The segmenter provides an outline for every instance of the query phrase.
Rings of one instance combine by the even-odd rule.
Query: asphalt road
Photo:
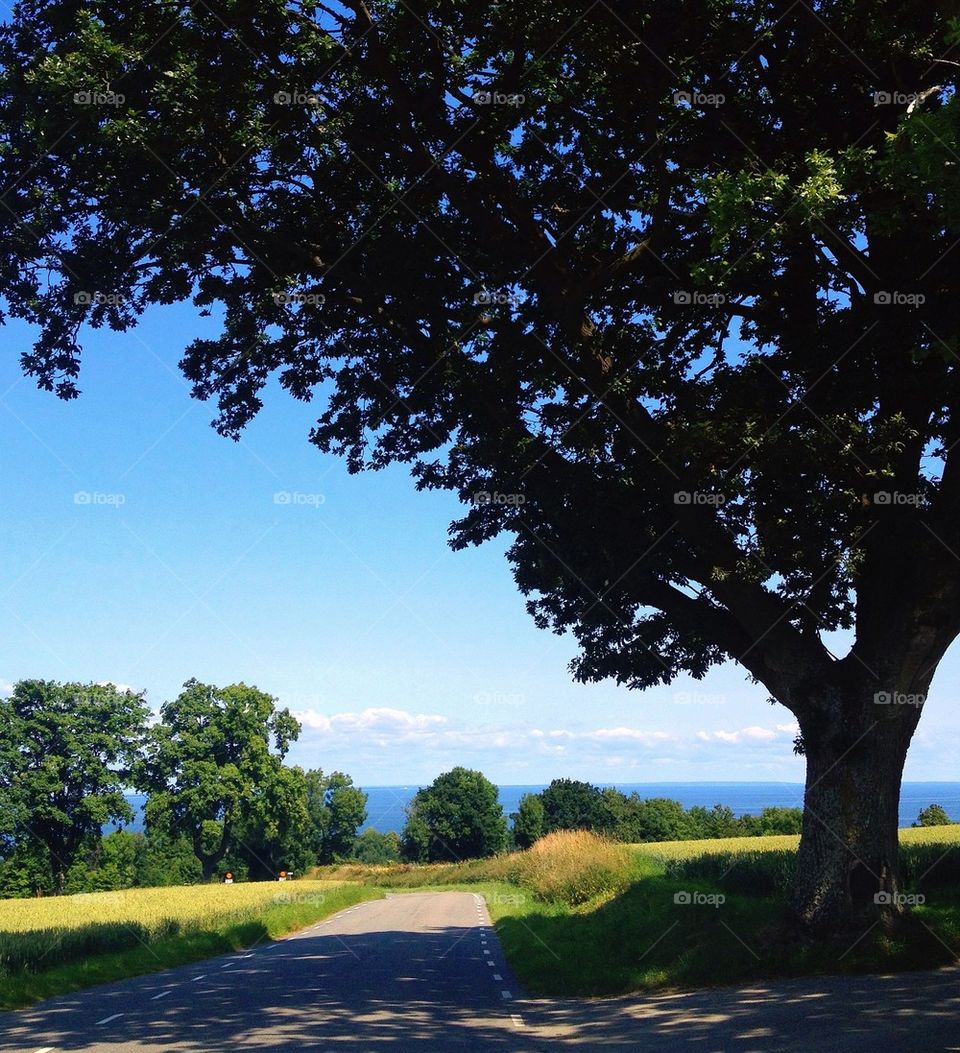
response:
[[[332,1053],[462,1049],[522,1051],[585,1049],[671,1053],[933,1053],[960,1051],[960,971],[953,969],[888,977],[816,978],[746,988],[590,1001],[525,998],[507,967],[482,900],[469,893],[402,894],[362,903],[287,939],[228,956],[51,999],[31,1009],[0,1015],[0,1050],[21,1053],[63,1053],[80,1050],[102,1053],[217,1053],[306,1049]]]

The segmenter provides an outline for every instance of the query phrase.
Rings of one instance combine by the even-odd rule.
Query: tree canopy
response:
[[[113,684],[86,684],[24,679],[15,684],[10,696],[0,700],[0,833],[5,834],[8,849],[15,844],[40,847],[58,888],[85,839],[110,821],[129,822],[135,817],[124,793],[145,734],[148,710],[141,694],[118,690]]]
[[[419,790],[408,807],[408,819],[401,837],[404,858],[419,862],[457,862],[464,859],[488,856],[504,850],[507,843],[507,824],[498,797],[497,787],[479,772],[458,766],[436,778],[431,785]]]
[[[366,820],[367,794],[355,786],[351,777],[341,772],[336,772],[326,775],[320,770],[306,772],[309,833],[307,837],[314,863],[327,864],[351,855],[357,839],[357,830]]]
[[[286,709],[277,709],[273,696],[241,683],[220,688],[193,679],[186,682],[179,697],[161,707],[159,722],[150,729],[146,754],[138,768],[138,783],[150,793],[144,812],[148,827],[189,838],[208,878],[230,851],[242,848],[241,829],[254,829],[266,843],[280,841],[291,825],[296,825],[289,812],[290,797],[300,810],[300,827],[306,822],[302,772],[283,768],[282,761],[291,743],[299,737],[300,725]]]
[[[538,624],[577,636],[576,677],[646,688],[733,658],[796,715],[808,764],[808,797],[795,909],[803,923],[828,928],[875,911],[875,891],[896,891],[896,785],[935,667],[960,628],[957,236],[960,232],[957,64],[947,57],[959,34],[951,5],[910,2],[878,7],[849,0],[691,0],[612,5],[380,1],[175,4],[21,0],[2,36],[0,284],[10,313],[40,327],[24,370],[66,399],[78,394],[82,326],[130,327],[145,306],[185,299],[224,316],[222,335],[186,347],[182,364],[196,396],[217,401],[216,427],[234,438],[257,411],[272,376],[295,398],[320,400],[312,442],[346,457],[351,470],[409,462],[420,487],[453,489],[470,507],[451,529],[457,548],[508,532],[512,569]],[[849,654],[837,658],[822,635],[838,628],[855,632]]]

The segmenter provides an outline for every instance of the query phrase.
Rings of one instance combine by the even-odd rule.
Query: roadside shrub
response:
[[[561,902],[571,905],[582,904],[602,894],[622,891],[629,883],[631,876],[631,855],[624,847],[588,831],[556,831],[540,839],[528,850],[513,857],[513,880],[532,891],[537,897],[547,902]]]

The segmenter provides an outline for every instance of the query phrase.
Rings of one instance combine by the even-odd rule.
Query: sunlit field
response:
[[[0,1006],[24,1000],[17,994],[25,978],[43,976],[69,965],[76,973],[76,986],[84,986],[82,974],[90,965],[96,970],[99,956],[127,954],[131,961],[116,964],[118,976],[161,968],[175,960],[189,960],[251,944],[287,932],[377,893],[361,884],[327,880],[300,880],[283,884],[272,882],[164,887],[27,899],[0,900]],[[97,982],[99,975],[85,981]],[[74,985],[59,983],[61,989]]]
[[[631,849],[639,853],[664,860],[689,858],[716,853],[786,851],[798,849],[799,835],[767,835],[769,836],[657,842],[630,845]],[[900,842],[905,845],[960,842],[960,823],[947,826],[904,828],[900,830]]]

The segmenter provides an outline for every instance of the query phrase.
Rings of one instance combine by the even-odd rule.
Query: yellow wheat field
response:
[[[346,887],[342,881],[300,880],[289,883],[266,882],[135,889],[32,899],[0,900],[0,977],[24,970],[43,970],[100,953],[142,947],[164,938],[222,931],[234,926],[261,922],[268,908],[302,907],[304,912],[316,918],[361,897],[359,886]]]
[[[155,936],[165,933],[173,923],[183,931],[249,918],[252,910],[276,904],[303,902],[321,903],[328,892],[343,882],[299,880],[287,883],[268,882],[144,888],[27,899],[0,900],[0,933],[55,929],[79,929],[91,924],[136,924]]]
[[[799,835],[769,835],[761,836],[683,841],[671,841],[635,844],[629,847],[639,854],[662,859],[686,859],[714,853],[778,851],[795,850],[799,843]],[[911,828],[900,829],[900,843],[909,844],[942,843],[960,842],[960,823],[947,826]]]

